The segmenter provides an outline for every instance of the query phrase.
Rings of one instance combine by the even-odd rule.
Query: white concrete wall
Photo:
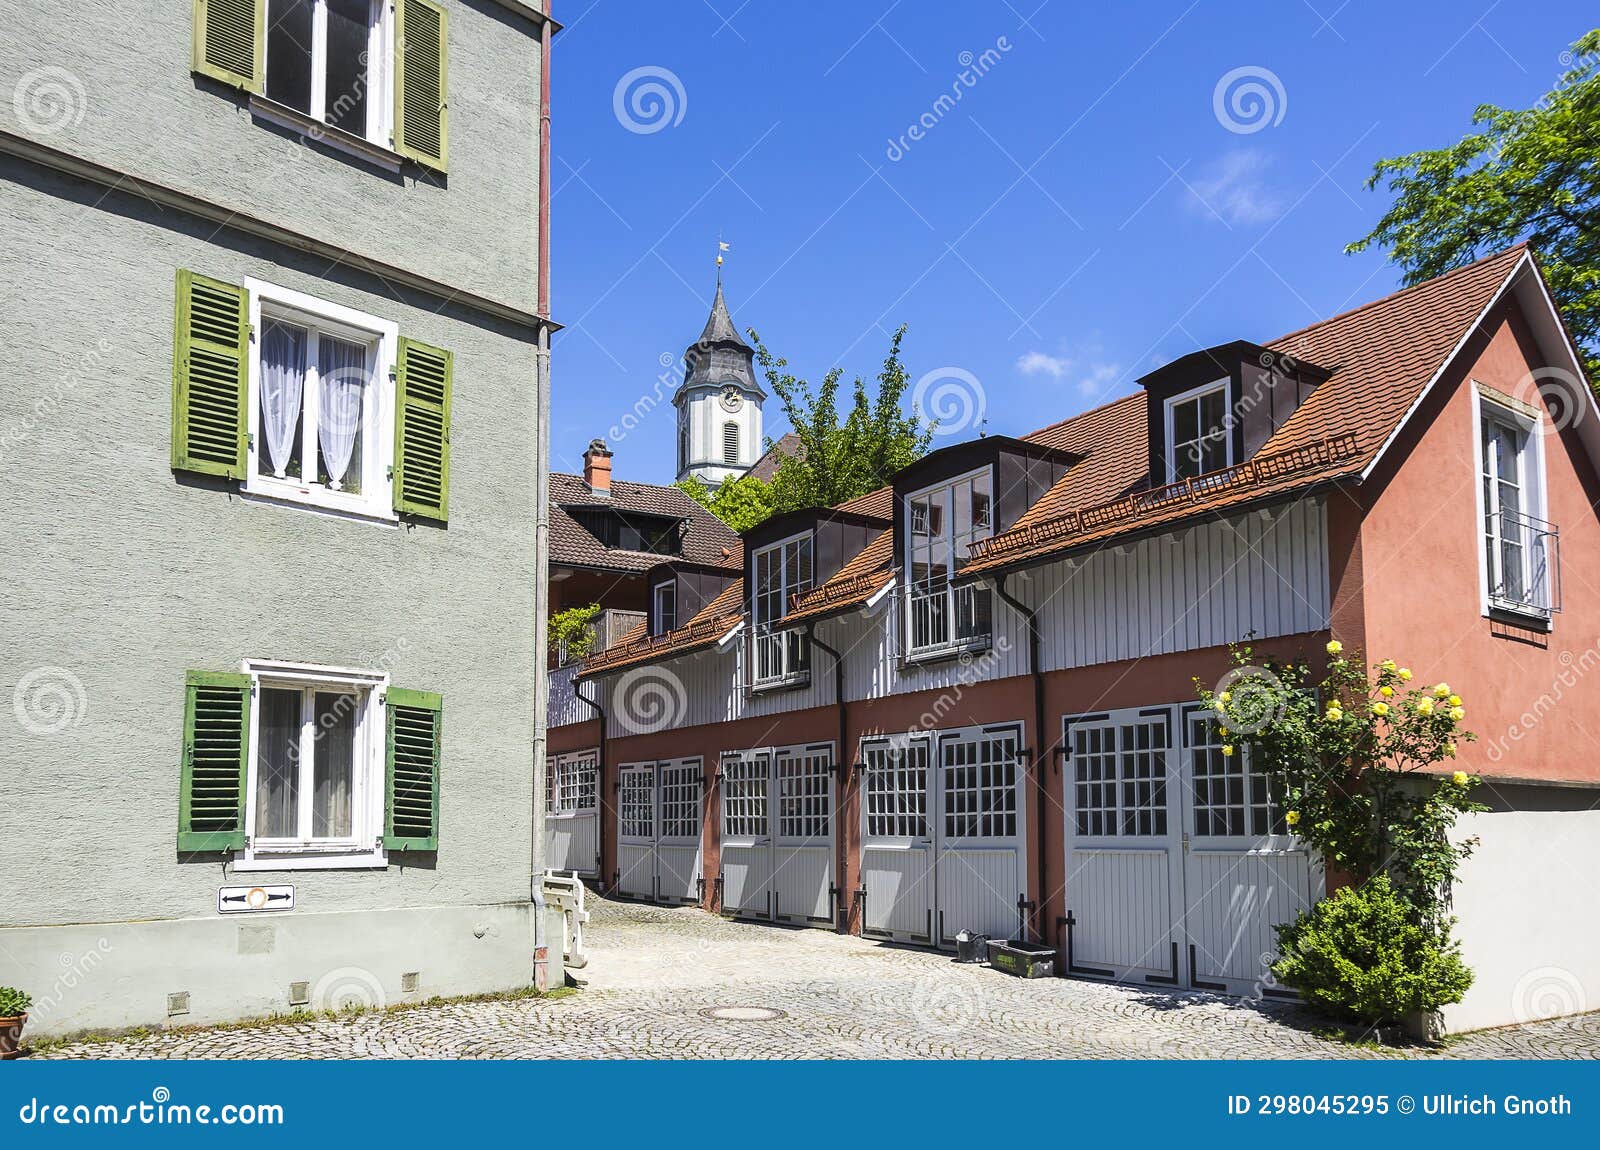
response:
[[[1476,835],[1481,842],[1462,869],[1453,900],[1464,957],[1477,976],[1463,1002],[1444,1011],[1446,1029],[1455,1032],[1600,1009],[1600,915],[1596,914],[1595,880],[1600,868],[1600,790],[1586,788],[1489,786],[1479,796],[1495,810],[1462,818],[1453,836],[1459,839]]]

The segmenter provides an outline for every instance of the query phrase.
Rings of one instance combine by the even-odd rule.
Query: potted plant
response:
[[[21,1034],[27,1018],[27,1011],[32,1001],[28,994],[12,987],[0,986],[0,1059],[14,1059],[18,1054]]]

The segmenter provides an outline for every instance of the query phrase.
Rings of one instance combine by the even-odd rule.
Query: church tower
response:
[[[767,395],[756,381],[753,349],[740,335],[727,309],[719,272],[715,296],[709,317],[699,338],[684,353],[685,376],[673,399],[677,415],[677,480],[693,475],[714,489],[724,478],[744,475],[763,453],[762,405]]]

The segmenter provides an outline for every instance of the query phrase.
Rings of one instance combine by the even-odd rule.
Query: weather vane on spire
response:
[[[718,283],[720,284],[721,269],[724,262],[724,254],[730,250],[730,244],[721,240],[719,231],[719,236],[717,245],[718,251],[715,262],[716,262]]]

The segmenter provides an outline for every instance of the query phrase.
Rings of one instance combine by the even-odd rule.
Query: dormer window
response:
[[[954,577],[969,558],[972,545],[991,536],[994,530],[993,483],[991,470],[985,468],[908,495],[905,500],[905,603],[904,620],[907,657],[925,657],[988,645],[992,629],[992,605],[990,588],[972,585],[954,586]]]
[[[1222,379],[1167,399],[1165,407],[1168,482],[1174,482],[1225,469],[1233,464],[1231,422],[1228,417],[1228,379]]]
[[[654,633],[658,635],[667,634],[677,628],[677,585],[675,581],[669,581],[656,585],[653,592],[653,616],[655,624]]]
[[[795,684],[809,679],[809,651],[804,636],[795,630],[780,630],[777,626],[787,614],[791,597],[811,588],[813,581],[812,537],[809,531],[755,551],[752,561],[753,580],[751,614],[752,630],[753,685],[758,688]]]

